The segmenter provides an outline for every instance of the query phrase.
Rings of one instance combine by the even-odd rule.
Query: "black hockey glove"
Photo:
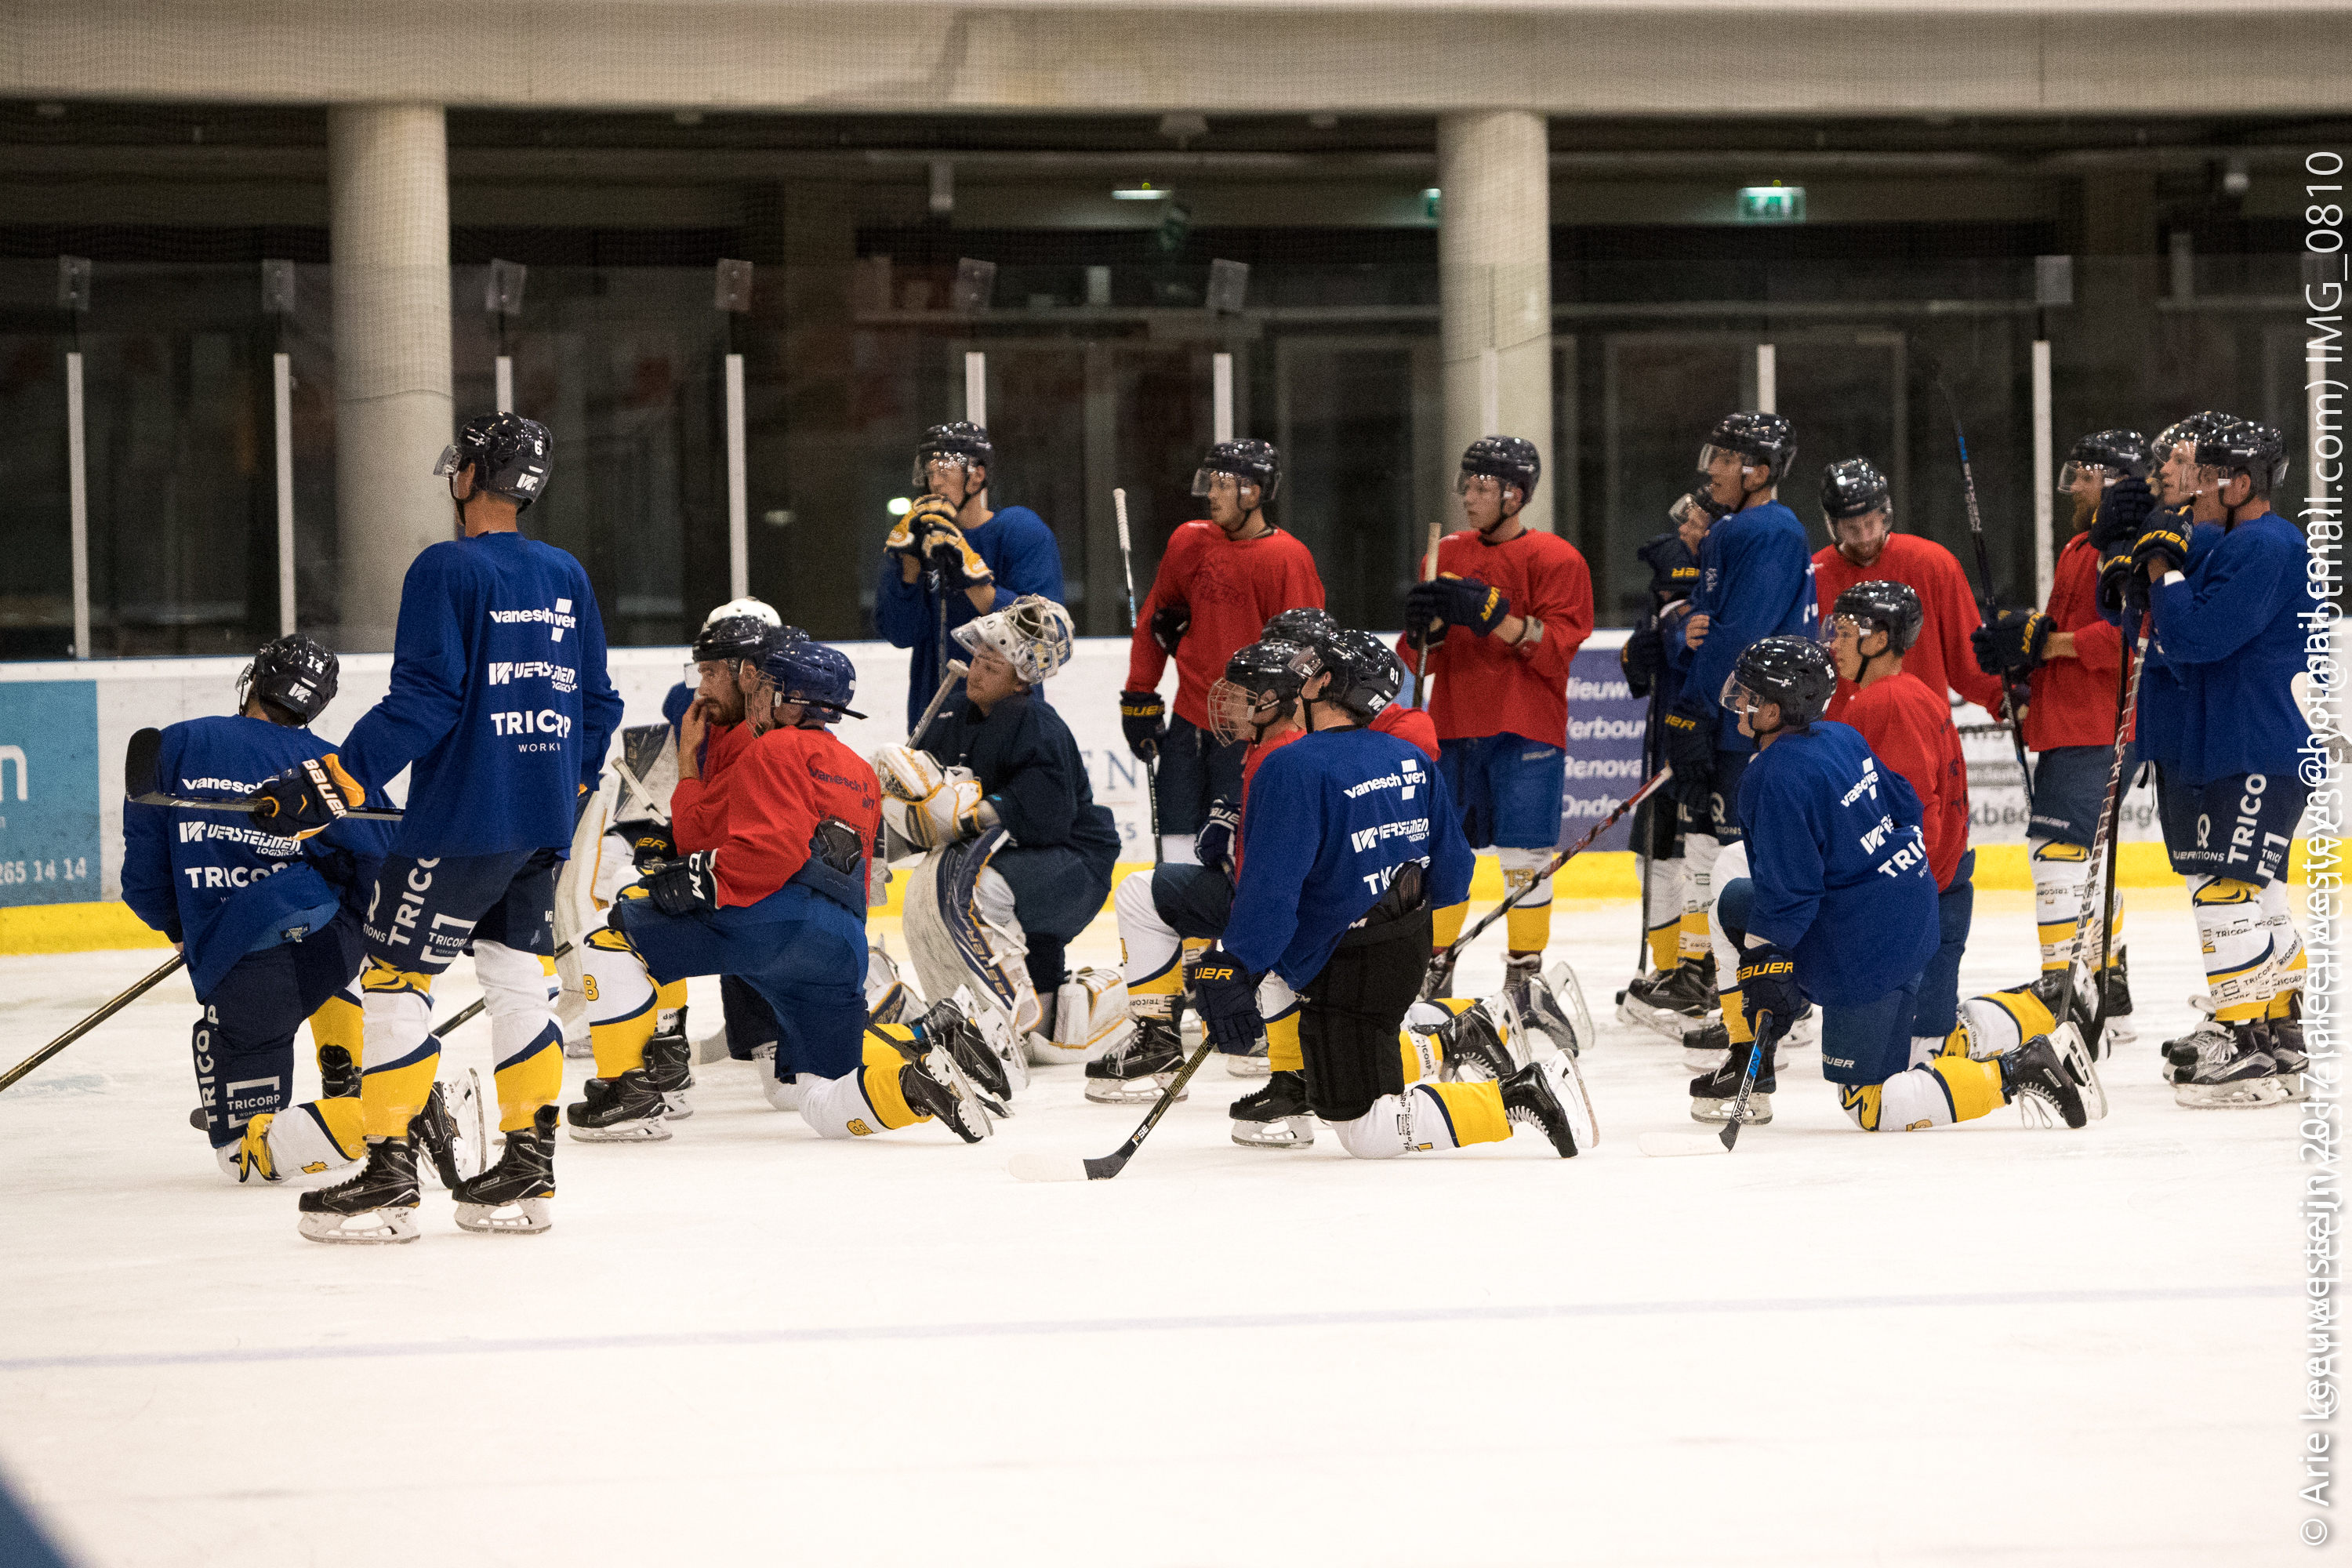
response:
[[[1657,677],[1666,664],[1663,632],[1654,617],[1646,617],[1629,636],[1620,651],[1621,667],[1627,679],[1629,691],[1635,697],[1648,697]]]
[[[1230,800],[1217,799],[1211,804],[1206,823],[1195,836],[1196,855],[1202,866],[1222,871],[1230,880],[1234,875],[1234,851],[1238,831],[1239,810]]]
[[[1175,655],[1182,638],[1189,629],[1190,616],[1189,605],[1177,603],[1164,605],[1155,611],[1149,623],[1150,636],[1162,651],[1171,657]]]
[[[330,752],[319,758],[307,759],[266,781],[248,797],[258,804],[251,815],[256,827],[293,839],[307,839],[335,825],[347,812],[365,805],[365,789],[341,767],[337,753]]]
[[[1719,717],[1716,705],[1692,694],[1685,694],[1661,721],[1662,750],[1674,773],[1665,788],[1670,798],[1695,809],[1705,808],[1711,795]]]
[[[2105,490],[2095,512],[2090,531],[2091,544],[2105,556],[2118,547],[2128,547],[2137,540],[2157,507],[2156,497],[2143,479],[2127,476]]]
[[[701,851],[670,861],[646,878],[647,895],[663,912],[675,916],[684,916],[717,909],[718,890],[715,875],[715,851]]]
[[[646,817],[616,823],[611,831],[619,836],[630,846],[635,865],[641,876],[659,865],[677,858],[678,853],[671,826]]]
[[[2167,518],[2155,523],[2143,531],[2133,546],[2131,560],[2134,574],[2144,576],[2153,563],[2162,563],[2165,572],[2186,571],[2190,524],[2185,519]]]
[[[2123,616],[2129,604],[2145,598],[2145,581],[2133,573],[2131,552],[2127,545],[2101,562],[2097,593],[2100,608],[2106,615]]]
[[[1510,613],[1510,604],[1506,594],[1475,577],[1442,577],[1414,584],[1407,595],[1407,626],[1412,627],[1418,611],[1425,625],[1460,626],[1479,636],[1490,635]]]
[[[2004,678],[2026,676],[2044,663],[2046,646],[2053,626],[2048,616],[2039,611],[2019,610],[2001,612],[1990,625],[1980,625],[1969,634],[1978,668],[1987,675]]]
[[[1257,980],[1219,944],[1210,949],[1190,972],[1193,1002],[1202,1020],[1206,1039],[1225,1054],[1244,1055],[1250,1052],[1265,1028],[1256,1004]]]
[[[1128,690],[1121,693],[1120,709],[1122,730],[1132,754],[1147,763],[1154,762],[1166,731],[1164,702],[1156,692]]]
[[[1796,980],[1793,959],[1787,950],[1767,941],[1748,947],[1738,972],[1743,1012],[1752,1032],[1760,1031],[1760,1015],[1769,1012],[1777,1027],[1785,1029],[1801,1009],[1804,1003]]]

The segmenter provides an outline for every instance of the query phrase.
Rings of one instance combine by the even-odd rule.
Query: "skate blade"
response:
[[[1694,1121],[1710,1124],[1727,1124],[1732,1121],[1733,1100],[1694,1098],[1690,1115]],[[1747,1115],[1741,1119],[1743,1126],[1769,1125],[1772,1119],[1769,1093],[1758,1089],[1750,1094]]]
[[[2290,1102],[2289,1089],[2277,1078],[2263,1078],[2230,1084],[2201,1085],[2175,1084],[2176,1103],[2188,1109],[2257,1109]]]
[[[694,1113],[693,1108],[682,1091],[665,1092],[664,1097],[667,1108],[664,1114],[664,1120],[673,1121],[689,1119]]]
[[[1719,1135],[1696,1133],[1644,1132],[1637,1140],[1641,1152],[1646,1156],[1667,1158],[1728,1154],[1730,1151],[1723,1143]]]
[[[533,1197],[496,1205],[457,1203],[455,1206],[456,1222],[460,1228],[475,1233],[522,1235],[541,1233],[552,1227],[548,1197]]]
[[[1617,1007],[1617,1016],[1621,1022],[1652,1030],[1670,1040],[1679,1041],[1685,1035],[1704,1027],[1709,1020],[1704,1017],[1695,1019],[1669,1009],[1652,1007],[1630,996]]]
[[[1118,1080],[1090,1079],[1086,1086],[1085,1098],[1093,1103],[1118,1105],[1150,1105],[1157,1102],[1173,1079],[1172,1073],[1163,1079],[1159,1075],[1139,1079]],[[1189,1089],[1174,1097],[1177,1103],[1182,1103],[1189,1099]]]
[[[302,1212],[299,1217],[299,1230],[303,1238],[326,1244],[380,1245],[411,1242],[417,1239],[416,1211],[414,1205],[368,1210],[352,1214]]]
[[[1553,1073],[1555,1090],[1570,1121],[1571,1136],[1579,1154],[1597,1149],[1600,1139],[1600,1131],[1595,1111],[1575,1055],[1564,1052],[1559,1058],[1562,1068]]]
[[[2062,1068],[2077,1087],[2088,1122],[2103,1120],[2108,1112],[2108,1100],[2098,1068],[2083,1041],[2078,1027],[2071,1022],[2058,1026],[2048,1038],[2059,1056]]]
[[[1298,1150],[1310,1147],[1314,1142],[1313,1117],[1299,1116],[1271,1122],[1234,1121],[1232,1124],[1232,1142],[1245,1148],[1282,1150]]]
[[[1565,1042],[1555,1038],[1555,1044],[1570,1055],[1580,1055],[1583,1046],[1596,1037],[1590,1008],[1572,968],[1565,960],[1555,966],[1548,978],[1550,996],[1550,1011],[1560,1024],[1570,1031],[1571,1038]],[[1560,1004],[1564,997],[1567,1011],[1562,1015]],[[1543,1028],[1544,1025],[1539,1021],[1536,1026]]]
[[[590,1143],[612,1142],[616,1143],[667,1142],[674,1135],[666,1124],[666,1116],[617,1123],[599,1128],[572,1126],[566,1129],[573,1141]]]
[[[1270,1076],[1271,1070],[1268,1058],[1264,1055],[1223,1055],[1223,1063],[1226,1076],[1237,1079],[1264,1079]]]
[[[1083,1161],[1076,1156],[1049,1154],[1040,1152],[1025,1152],[1011,1157],[1007,1163],[1007,1172],[1016,1179],[1027,1183],[1087,1182],[1089,1178]]]

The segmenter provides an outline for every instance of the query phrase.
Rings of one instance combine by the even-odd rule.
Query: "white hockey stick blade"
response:
[[[1724,1145],[1718,1133],[1646,1132],[1640,1135],[1637,1142],[1643,1154],[1654,1157],[1677,1157],[1728,1154],[1730,1151]]]
[[[2053,1030],[2049,1039],[2068,1076],[2076,1083],[2089,1122],[2105,1119],[2108,1111],[2107,1098],[2097,1066],[2081,1037],[2079,1027],[2070,1020]]]
[[[1053,1154],[1041,1152],[1029,1151],[1013,1155],[1007,1162],[1008,1173],[1020,1181],[1033,1183],[1074,1182],[1083,1183],[1089,1179],[1082,1160],[1076,1156]]]

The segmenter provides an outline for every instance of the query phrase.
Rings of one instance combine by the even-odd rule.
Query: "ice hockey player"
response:
[[[1568,672],[1594,624],[1591,576],[1583,555],[1563,537],[1526,528],[1521,510],[1540,480],[1541,460],[1533,442],[1511,436],[1487,436],[1469,444],[1455,481],[1465,527],[1441,541],[1435,578],[1415,584],[1406,595],[1402,653],[1412,662],[1424,647],[1435,697],[1419,693],[1435,721],[1448,790],[1473,850],[1495,848],[1509,891],[1530,887],[1558,849],[1566,757]],[[1552,891],[1546,884],[1507,914],[1507,990],[1537,978],[1549,937]],[[1433,925],[1435,949],[1444,953],[1458,936],[1467,914],[1466,885],[1459,896],[1442,900]],[[1427,978],[1426,996],[1449,995],[1452,978],[1443,960]]]
[[[361,1158],[359,1082],[362,1050],[356,980],[362,962],[359,912],[392,837],[387,824],[350,819],[302,842],[258,828],[243,815],[125,803],[121,889],[126,904],[183,952],[201,1010],[192,1039],[202,1121],[222,1171],[238,1183],[310,1182]],[[264,644],[237,679],[237,713],[184,721],[163,728],[156,776],[172,794],[198,798],[240,800],[264,780],[331,750],[308,729],[337,692],[338,658],[307,636],[292,634]],[[309,1017],[323,1090],[320,1099],[292,1107],[293,1036]]]
[[[2000,718],[2004,700],[2001,682],[1980,670],[1971,654],[1970,636],[1982,620],[1960,564],[1947,548],[1921,536],[1895,531],[1889,488],[1883,475],[1865,458],[1854,458],[1830,464],[1822,481],[1822,506],[1831,544],[1813,554],[1818,603],[1823,616],[1847,588],[1864,581],[1896,581],[1911,586],[1920,602],[1924,617],[1917,641],[1905,658],[1906,671],[1942,700],[1954,691]],[[1854,689],[1842,681],[1827,716],[1841,720]]]
[[[1192,858],[1195,837],[1209,821],[1212,804],[1239,795],[1240,747],[1216,744],[1207,734],[1206,694],[1234,650],[1258,638],[1265,622],[1284,610],[1322,607],[1325,595],[1311,553],[1297,537],[1270,525],[1263,510],[1277,494],[1282,476],[1278,452],[1265,441],[1244,439],[1215,443],[1194,475],[1192,493],[1206,500],[1209,518],[1182,523],[1171,536],[1132,635],[1129,672],[1119,700],[1123,732],[1133,755],[1154,769],[1161,860]],[[1171,657],[1179,671],[1172,721],[1157,688]]]
[[[2156,503],[2147,485],[2148,444],[2138,432],[2111,428],[2077,439],[2060,472],[2060,487],[2070,498],[2074,532],[2056,559],[2050,595],[2044,609],[2008,611],[1971,634],[1978,667],[1997,679],[2029,681],[2022,737],[2033,756],[2032,812],[2028,838],[2045,992],[2054,993],[2074,956],[2084,888],[2104,870],[2089,863],[2116,741],[2123,634],[2099,613],[2098,581],[2104,556],[2118,546],[2127,554]],[[2123,938],[2124,912],[2118,900],[2105,936],[2091,932],[2093,966],[2101,968],[2106,1028],[2096,1052],[2128,1041],[2132,1005]],[[2127,751],[2122,777],[2128,782],[2135,763]]]
[[[411,1120],[427,1106],[440,1051],[429,1030],[433,980],[469,946],[488,1006],[505,1152],[494,1165],[454,1188],[459,1226],[493,1233],[535,1233],[551,1224],[552,1148],[564,1058],[552,1006],[554,880],[623,707],[606,673],[604,629],[587,574],[572,555],[518,531],[519,513],[544,493],[552,463],[549,434],[536,422],[500,413],[469,419],[433,471],[447,478],[460,536],[421,552],[404,581],[388,696],[356,721],[340,750],[284,772],[256,791],[255,824],[300,835],[320,831],[406,766],[412,774],[401,829],[372,889],[364,931],[362,1122],[368,1163],[349,1182],[300,1194],[300,1233],[318,1241],[379,1243],[414,1240],[418,1194]]]
[[[1663,1015],[1672,1016],[1664,1031],[1678,1037],[1685,1027],[1702,1021],[1718,1006],[1703,905],[1691,896],[1679,811],[1671,800],[1654,796],[1636,808],[1629,837],[1642,866],[1643,924],[1651,967],[1621,993],[1619,1016],[1624,1022],[1647,1024]],[[1641,771],[1645,779],[1664,764],[1662,722],[1681,697],[1681,675],[1668,660],[1667,647],[1699,578],[1699,550],[1716,514],[1707,487],[1702,485],[1677,498],[1667,510],[1671,527],[1645,542],[1636,555],[1651,568],[1650,606],[1619,652],[1631,695],[1649,700]]]
[[[1100,911],[1108,894],[1118,840],[1111,813],[1095,802],[1076,742],[1058,712],[1033,695],[1072,655],[1072,623],[1062,605],[1032,595],[958,628],[955,637],[970,655],[971,674],[919,737],[875,752],[888,819],[907,839],[940,853],[917,868],[906,893],[906,934],[927,994],[944,997],[966,981],[1003,1006],[1016,1037],[1052,1032],[1045,1012],[1066,973],[1066,946]]]
[[[1921,807],[1921,830],[1937,896],[1938,945],[1920,973],[1911,1028],[1916,1059],[1939,1052],[1958,1022],[1958,971],[1971,927],[1975,856],[1969,844],[1969,809],[1967,767],[1948,698],[1933,691],[1908,672],[1906,655],[1920,637],[1924,612],[1916,592],[1906,583],[1873,578],[1848,586],[1833,603],[1822,631],[1842,686],[1855,689],[1843,720],[1859,732],[1877,760],[1909,784]]]
[[[1725,512],[1710,527],[1701,549],[1700,582],[1667,649],[1682,681],[1680,695],[1662,722],[1664,754],[1675,772],[1664,791],[1677,803],[1684,836],[1688,897],[1685,952],[1695,927],[1712,940],[1709,910],[1716,901],[1715,865],[1725,847],[1739,840],[1739,781],[1756,746],[1718,702],[1740,653],[1765,636],[1813,637],[1818,622],[1811,562],[1802,524],[1776,494],[1797,453],[1793,427],[1780,415],[1749,411],[1725,416],[1700,448],[1698,466],[1713,508]],[[1725,1026],[1738,1012],[1731,973],[1716,974]],[[1707,1027],[1685,1008],[1653,1016],[1662,1026],[1679,1016],[1686,1035]]]
[[[969,621],[1032,594],[1059,604],[1065,595],[1062,565],[1055,536],[1034,510],[1021,506],[994,508],[990,492],[996,451],[984,427],[957,421],[927,429],[913,464],[911,506],[895,522],[885,540],[885,558],[877,582],[875,609],[877,630],[895,646],[911,649],[907,716],[911,726],[929,705],[950,657],[944,637]]]
[[[2080,1093],[2050,1038],[2031,1038],[1992,1061],[1916,1050],[1911,1030],[1920,972],[1938,946],[1936,889],[1916,795],[1900,775],[1882,766],[1855,729],[1822,717],[1838,679],[1827,652],[1812,638],[1773,636],[1743,651],[1722,691],[1722,702],[1759,747],[1738,792],[1744,841],[1724,853],[1715,918],[1727,969],[1736,963],[1739,1001],[1748,1030],[1780,1033],[1809,998],[1821,1005],[1822,1075],[1838,1089],[1842,1107],[1864,1131],[1913,1130],[1976,1119],[2025,1093],[2042,1100],[2071,1128],[2088,1120]],[[1691,1082],[1695,1120],[1729,1121],[1751,1051],[1734,1048],[1717,1069]],[[1770,1121],[1775,1065],[1764,1050],[1746,1120],[1760,1124]]]
[[[2286,896],[2287,857],[2309,793],[2296,769],[2310,731],[2290,684],[2304,666],[2306,630],[2326,623],[2306,579],[2308,550],[2299,528],[2270,510],[2269,498],[2288,471],[2284,438],[2276,427],[2231,419],[2196,437],[2191,451],[2194,521],[2218,524],[2222,533],[2192,566],[2188,533],[2171,518],[2154,518],[2133,549],[2133,571],[2145,577],[2155,637],[2182,681],[2187,700],[2180,739],[2182,781],[2195,788],[2197,835],[2186,860],[2218,1032],[2168,1049],[2178,1101],[2190,1107],[2256,1107],[2300,1097],[2305,1059],[2301,1038],[2300,995],[2306,963]]]
[[[1529,1063],[1498,1080],[1421,1082],[1406,1089],[1398,1039],[1430,955],[1431,902],[1454,903],[1466,893],[1472,861],[1443,778],[1409,742],[1366,729],[1362,720],[1400,681],[1390,652],[1370,639],[1336,642],[1303,691],[1307,735],[1266,755],[1253,776],[1234,900],[1225,934],[1193,968],[1192,987],[1210,1045],[1245,1051],[1264,1029],[1264,1016],[1298,1001],[1298,1038],[1310,1107],[1351,1154],[1370,1159],[1505,1139],[1517,1121],[1538,1125],[1563,1158],[1591,1143],[1591,1121],[1571,1058],[1564,1054]]]
[[[698,693],[709,664],[722,660],[726,656],[719,650],[728,647],[756,646],[754,628],[738,627],[719,632],[722,623],[749,619],[759,629],[780,628],[803,637],[798,628],[786,628],[778,611],[754,595],[731,600],[713,608],[704,619],[692,645],[693,652],[684,678],[666,693],[662,707],[663,717],[675,732],[687,708]],[[707,647],[714,650],[707,658],[703,650]]]
[[[856,673],[846,656],[814,640],[777,638],[766,651],[746,700],[745,739],[718,778],[707,784],[695,763],[705,711],[700,701],[685,714],[673,817],[680,853],[617,900],[605,927],[589,937],[598,1074],[566,1112],[575,1139],[648,1142],[669,1138],[665,1096],[645,1069],[666,990],[696,974],[733,973],[759,991],[782,1031],[763,1090],[778,1109],[793,1110],[824,1139],[853,1139],[939,1120],[969,1143],[988,1134],[989,1120],[952,1054],[962,1023],[950,1005],[918,1025],[868,1024],[864,989],[869,860],[879,832],[879,789],[871,768],[829,731],[851,710]]]

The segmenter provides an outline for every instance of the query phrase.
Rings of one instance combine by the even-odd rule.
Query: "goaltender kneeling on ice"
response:
[[[2079,1128],[2105,1107],[2090,1058],[2074,1025],[2061,1027],[2040,1000],[2023,992],[1970,1001],[1947,1038],[1914,1041],[1913,1024],[1921,975],[1940,947],[1938,897],[1921,829],[1920,801],[1902,776],[1880,763],[1854,728],[1821,718],[1837,682],[1830,654],[1810,637],[1767,637],[1742,652],[1719,698],[1759,747],[1738,792],[1742,842],[1727,847],[1716,866],[1713,921],[1720,973],[1738,975],[1738,988],[1725,997],[1725,1019],[1740,1021],[1722,1064],[1691,1081],[1693,1119],[1718,1123],[1731,1119],[1757,1036],[1766,1037],[1744,1122],[1769,1123],[1775,1077],[1772,1045],[1808,999],[1821,1005],[1822,1069],[1847,1113],[1864,1131],[1923,1129],[1978,1118],[2015,1100],[2029,1121]]]
[[[771,639],[744,696],[750,737],[708,781],[701,774],[706,703],[698,699],[682,722],[672,825],[677,854],[624,891],[587,944],[591,1027],[601,1073],[567,1113],[574,1138],[593,1142],[666,1141],[668,1102],[645,1068],[668,989],[673,1008],[688,975],[734,974],[754,987],[772,1007],[782,1036],[762,1088],[778,1109],[795,1110],[823,1138],[856,1139],[938,1119],[970,1143],[990,1132],[990,1092],[971,1074],[989,1074],[995,1061],[955,1003],[942,1002],[914,1025],[869,1017],[866,992],[871,855],[879,829],[879,791],[871,768],[829,731],[854,697],[855,670],[845,655],[819,642]],[[682,1037],[650,1052],[667,1060],[684,1055]]]
[[[1034,690],[1061,668],[1072,652],[1072,623],[1062,606],[1035,595],[956,627],[951,634],[972,657],[963,689],[945,699],[934,718],[908,743],[885,746],[872,755],[883,794],[882,818],[896,837],[926,852],[906,879],[902,924],[918,981],[927,997],[950,995],[965,987],[1041,1060],[1085,1056],[1098,1012],[1116,1022],[1124,999],[1074,987],[1072,1018],[1056,1018],[1066,971],[1066,946],[1099,913],[1108,894],[1119,837],[1110,811],[1095,802],[1078,747],[1066,723]]]

